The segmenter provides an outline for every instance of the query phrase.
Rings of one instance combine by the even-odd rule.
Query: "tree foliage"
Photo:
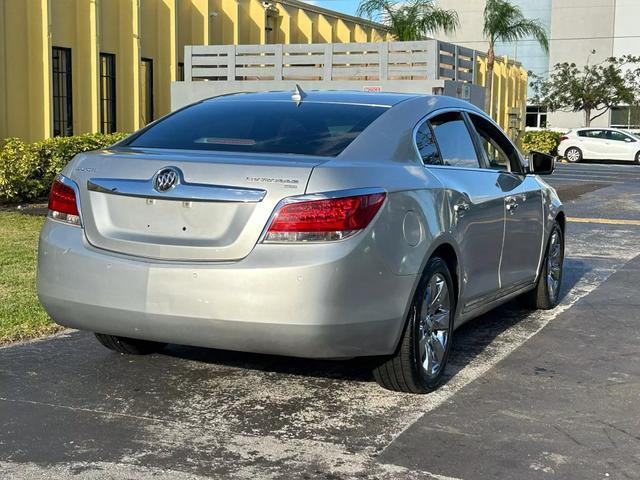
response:
[[[509,42],[531,37],[538,41],[545,51],[548,51],[549,46],[549,42],[546,30],[542,23],[536,19],[529,19],[525,18],[520,7],[511,3],[507,0],[487,0],[484,12],[484,19],[483,34],[490,44],[494,44],[498,41]]]
[[[532,102],[546,107],[550,111],[583,112],[585,126],[589,127],[592,121],[603,115],[613,107],[620,105],[635,105],[640,103],[640,58],[628,55],[621,57],[612,57],[598,64],[579,67],[574,63],[560,63],[555,65],[547,79],[534,75]]]
[[[361,0],[356,15],[364,16],[384,24],[390,28],[390,33],[399,41],[423,40],[430,34],[440,31],[447,33],[453,33],[459,25],[458,15],[455,11],[442,9],[438,7],[434,0]]]
[[[525,38],[534,38],[547,52],[549,47],[548,35],[544,26],[539,20],[526,18],[519,6],[513,4],[506,0],[487,0],[484,11],[484,20],[483,33],[488,42],[486,83],[485,110],[490,114],[493,78],[493,73],[495,58],[495,45],[497,41],[510,42]]]

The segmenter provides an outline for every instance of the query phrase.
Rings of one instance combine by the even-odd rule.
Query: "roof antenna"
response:
[[[292,94],[291,99],[296,102],[296,106],[299,106],[302,101],[306,96],[307,95],[297,83]]]

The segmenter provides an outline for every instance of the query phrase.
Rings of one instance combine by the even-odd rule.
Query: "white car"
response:
[[[562,136],[558,149],[558,155],[565,158],[570,162],[579,162],[585,159],[594,160],[621,160],[632,161],[640,165],[640,137],[622,130],[611,128],[581,128],[572,130]]]

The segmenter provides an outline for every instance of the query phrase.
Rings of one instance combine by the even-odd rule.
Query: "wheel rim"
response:
[[[449,329],[451,306],[451,302],[447,283],[443,275],[437,273],[432,276],[427,284],[420,311],[419,326],[419,356],[420,364],[425,374],[429,377],[436,377],[441,370],[445,359],[450,335]]]
[[[580,154],[578,150],[574,149],[570,149],[567,153],[567,159],[572,162],[575,162],[579,160],[580,156]]]
[[[562,271],[562,252],[561,237],[559,232],[557,229],[553,231],[550,241],[547,262],[547,278],[546,278],[549,295],[552,300],[555,300],[558,294]]]

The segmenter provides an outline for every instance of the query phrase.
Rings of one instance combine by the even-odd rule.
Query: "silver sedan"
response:
[[[444,96],[347,92],[304,92],[298,88],[292,93],[280,92],[230,95],[202,101],[166,116],[106,150],[80,154],[70,162],[52,185],[48,216],[39,239],[38,294],[49,315],[61,325],[95,332],[100,343],[115,351],[136,354],[156,351],[168,343],[314,358],[372,357],[374,377],[385,388],[421,394],[440,385],[457,326],[518,295],[536,309],[556,306],[562,277],[565,219],[557,193],[537,176],[553,172],[552,158],[536,153],[526,160],[494,122],[468,103]]]

